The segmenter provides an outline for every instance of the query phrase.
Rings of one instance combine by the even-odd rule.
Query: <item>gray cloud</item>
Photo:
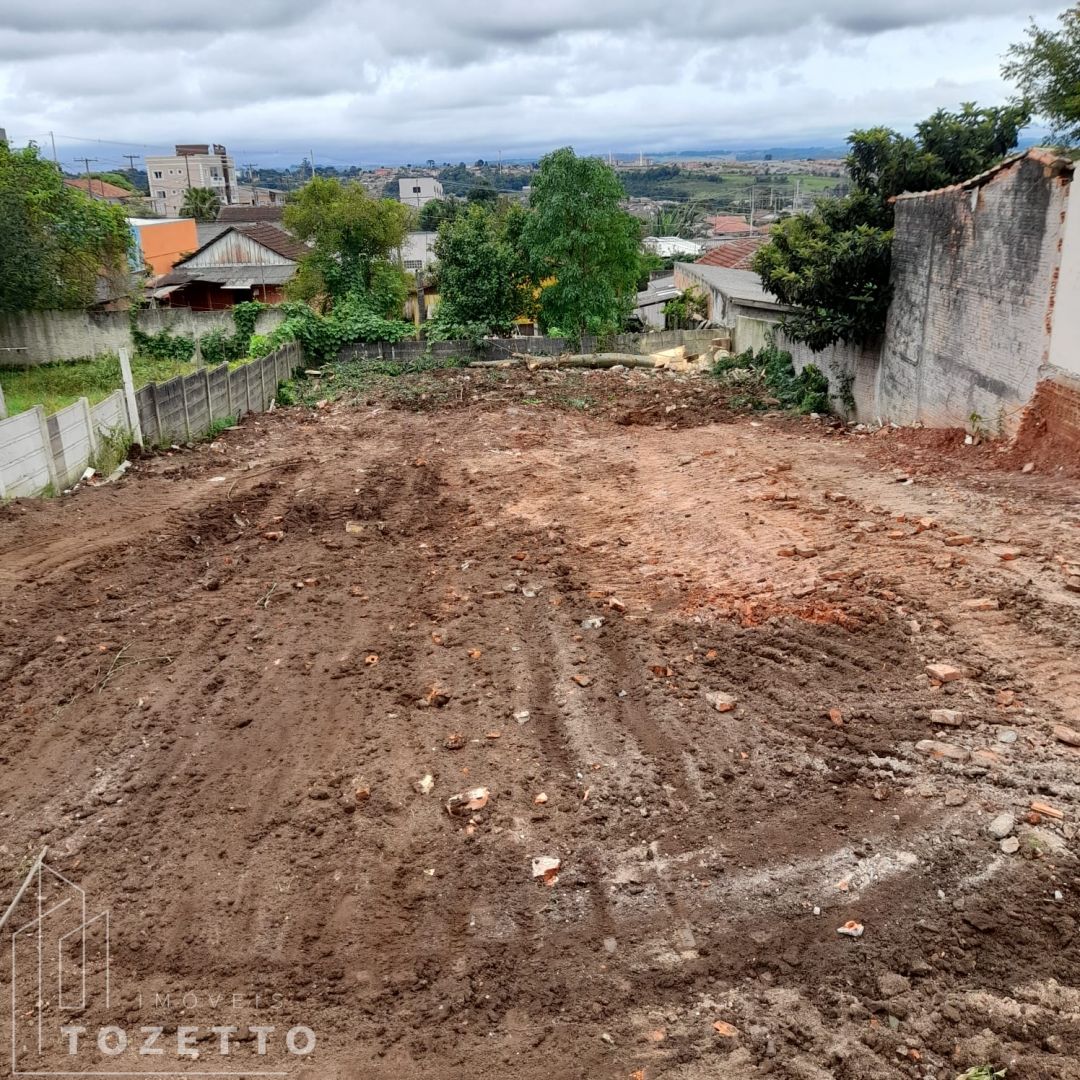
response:
[[[735,6],[708,0],[685,0],[676,10],[641,0],[507,0],[497,5],[477,0],[307,0],[263,0],[227,10],[218,0],[187,0],[182,4],[119,5],[113,0],[0,0],[0,112],[16,142],[60,131],[62,149],[93,137],[127,144],[132,151],[179,141],[218,140],[263,156],[275,151],[294,161],[302,147],[364,160],[528,153],[571,142],[584,149],[656,149],[741,145],[759,139],[839,139],[851,127],[881,122],[904,126],[935,108],[971,99],[992,104],[1008,95],[998,76],[1000,53],[1021,34],[1027,13],[1047,20],[1062,1],[1031,0],[1030,12],[1016,10],[1015,0],[897,0],[877,7],[862,0],[825,0],[817,5],[777,0]]]

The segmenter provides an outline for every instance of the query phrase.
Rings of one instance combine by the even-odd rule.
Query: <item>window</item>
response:
[[[155,171],[153,175],[155,179],[161,179],[162,177],[162,171],[158,170],[160,171]]]
[[[159,190],[157,193],[157,197],[163,199],[166,197],[166,192],[163,190]]]
[[[422,260],[408,260],[407,258],[404,262],[404,268],[411,270],[421,269],[423,265]]]
[[[414,194],[420,194],[421,192],[421,187],[419,186],[413,186],[412,190]]]

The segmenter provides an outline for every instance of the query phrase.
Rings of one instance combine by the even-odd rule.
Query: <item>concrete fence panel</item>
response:
[[[41,492],[53,482],[51,458],[43,409],[39,406],[0,421],[0,497],[9,498],[32,496]]]
[[[122,390],[117,390],[101,401],[90,408],[92,424],[97,431],[106,433],[126,429],[130,427],[125,404],[124,394]]]
[[[67,488],[77,482],[96,450],[95,435],[91,422],[87,398],[83,398],[49,416],[46,423],[54,469],[54,482],[58,488]]]

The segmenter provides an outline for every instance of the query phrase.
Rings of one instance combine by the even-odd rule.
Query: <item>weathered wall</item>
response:
[[[1068,176],[1051,176],[1038,156],[1025,156],[977,186],[959,186],[897,199],[893,263],[894,298],[889,312],[878,384],[878,407],[883,418],[905,425],[919,420],[929,426],[950,427],[965,424],[974,412],[991,428],[1011,433],[1031,396],[1048,355],[1052,299],[1069,184]]]
[[[115,352],[121,347],[131,345],[128,312],[102,312],[58,311],[25,313],[17,316],[0,317],[0,348],[21,350],[0,352],[0,366],[23,366]],[[175,333],[198,337],[220,327],[232,332],[233,324],[231,311],[199,311],[186,308],[160,308],[141,311],[138,315],[138,326],[149,335],[167,328]],[[258,333],[268,333],[284,319],[279,310],[267,310],[260,315],[256,329]]]
[[[743,309],[747,314],[734,314],[733,351],[740,353],[751,347],[756,351],[766,346],[771,332],[780,347],[791,353],[796,372],[811,363],[828,377],[833,408],[838,415],[865,422],[872,422],[876,414],[876,390],[881,351],[876,348],[863,349],[856,346],[837,344],[815,354],[803,343],[790,340],[778,327],[778,317],[770,318],[750,309]]]

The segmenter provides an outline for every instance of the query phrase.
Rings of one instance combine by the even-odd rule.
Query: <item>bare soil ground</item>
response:
[[[1080,596],[1066,588],[1065,565],[1080,562],[1080,491],[1057,472],[992,469],[978,456],[903,453],[903,434],[856,436],[804,419],[735,416],[705,383],[654,376],[486,377],[447,372],[360,402],[253,417],[209,446],[143,460],[120,485],[0,511],[0,876],[10,897],[38,850],[111,913],[111,1011],[87,1007],[79,1023],[200,1025],[200,1057],[169,1068],[274,1067],[299,1078],[844,1078],[952,1077],[975,1065],[1007,1066],[1009,1079],[1080,1077],[1080,876],[1075,862],[1080,750],[1055,737],[1054,725],[1080,726]],[[218,1059],[209,1024],[276,1024],[268,1057],[255,1059],[250,1035],[230,1059]],[[17,1059],[34,1067],[65,1067],[61,1042],[32,1046],[33,1000],[19,994]],[[285,1054],[279,1032],[300,1023],[318,1033],[311,1056]],[[157,1059],[85,1052],[79,1067],[147,1069]],[[491,792],[485,807],[452,817],[448,798],[481,785]],[[987,827],[1004,810],[1016,815],[1008,853]],[[561,859],[556,881],[533,877],[535,857]],[[940,685],[925,670],[941,662],[964,676]],[[866,928],[858,939],[836,933],[850,919]]]

